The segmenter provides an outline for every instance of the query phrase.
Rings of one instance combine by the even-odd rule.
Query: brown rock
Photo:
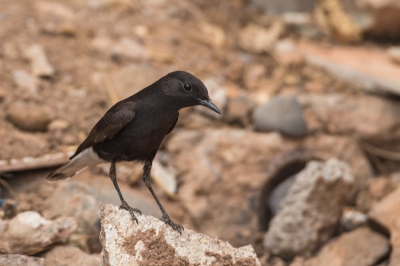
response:
[[[73,246],[57,246],[44,254],[43,256],[46,261],[46,266],[60,266],[58,265],[69,266],[83,265],[88,266],[97,266],[101,265],[101,259],[99,254],[88,254],[84,252],[78,248]]]
[[[278,41],[275,45],[273,51],[274,54],[277,60],[282,64],[286,66],[297,66],[301,65],[304,61],[304,56],[299,49],[294,41],[290,39],[283,39],[285,40]]]
[[[392,61],[398,64],[400,64],[400,47],[398,46],[394,46],[396,47],[392,47],[388,49],[388,52],[387,50],[389,56]]]
[[[103,262],[105,266],[115,266],[130,265],[134,266],[183,265],[260,265],[254,250],[250,245],[238,248],[234,248],[228,243],[193,231],[189,229],[185,229],[181,235],[163,222],[151,216],[143,215],[138,215],[138,224],[134,221],[128,212],[112,205],[106,205],[101,208],[102,224],[102,228],[100,238],[103,248],[102,252]]]
[[[31,257],[23,255],[11,254],[13,255],[0,255],[0,266],[45,266],[45,260],[42,258],[35,257]]]
[[[383,226],[390,231],[390,239],[392,250],[390,258],[390,262],[389,266],[400,265],[400,221],[398,217],[400,216],[400,186],[398,188],[385,197],[379,202],[375,204],[369,213],[370,218],[381,224]]]
[[[343,94],[326,94],[324,95],[302,95],[299,99],[303,106],[307,107],[305,112],[312,112],[322,124],[323,127],[318,130],[326,130],[333,134],[350,134],[360,139],[369,141],[375,143],[387,142],[400,139],[400,107],[397,101],[392,100],[376,96],[363,95],[359,96],[353,96],[349,97]],[[358,122],[363,120],[363,124]],[[340,108],[336,107],[340,104]],[[379,127],[375,126],[379,123]]]
[[[286,259],[290,259],[298,255],[310,256],[315,249],[322,243],[329,239],[337,226],[345,204],[354,183],[348,164],[332,159],[324,163],[313,161],[308,163],[306,168],[299,174],[283,200],[280,204],[278,212],[270,223],[270,227],[264,239],[264,244],[269,251],[273,254]]]
[[[41,252],[46,247],[58,242],[66,240],[76,229],[76,222],[71,218],[59,218],[53,221],[47,220],[41,217],[39,213],[30,211],[20,213],[11,220],[0,221],[0,239],[3,239],[0,243],[0,251],[3,253],[17,254],[15,253],[29,253],[33,254]]]
[[[244,95],[239,95],[235,97],[230,99],[229,98],[226,108],[226,110],[223,114],[224,119],[228,122],[231,123],[239,123],[243,125],[248,123],[251,110],[252,110],[255,105],[255,103],[249,98]]]
[[[349,163],[355,180],[357,184],[364,183],[372,174],[369,164],[360,148],[352,139],[343,137],[320,135],[299,140],[287,139],[276,133],[261,134],[246,130],[218,129],[220,130],[182,130],[175,132],[167,142],[166,148],[171,157],[170,161],[176,170],[176,174],[181,181],[178,194],[182,203],[199,230],[209,235],[216,236],[228,241],[235,246],[241,246],[252,241],[250,228],[257,228],[259,217],[257,210],[260,206],[255,206],[253,202],[258,202],[261,196],[261,191],[275,166],[272,162],[274,158],[295,152],[296,147],[302,146],[305,151],[310,150],[312,158],[318,158],[325,160],[336,157]],[[302,161],[310,156],[302,156]],[[221,209],[225,212],[214,212]],[[191,151],[189,156],[188,149]]]
[[[384,236],[372,231],[368,227],[363,227],[350,232],[342,234],[338,238],[334,239],[324,246],[317,256],[309,262],[308,266],[364,266],[375,265],[378,261],[380,259],[389,253],[390,249],[389,241]]]
[[[48,126],[51,121],[53,116],[51,109],[44,105],[38,105],[33,103],[29,103],[23,102],[17,101],[19,102],[13,102],[9,107],[6,112],[7,119],[16,126],[23,130],[32,131],[39,131],[43,132],[47,131]]]
[[[255,53],[259,53],[268,52],[272,49],[274,45],[284,31],[284,26],[283,22],[279,21],[275,21],[270,28],[266,28],[253,24],[249,24],[246,28],[242,29],[239,35],[238,43],[241,48],[249,52]]]

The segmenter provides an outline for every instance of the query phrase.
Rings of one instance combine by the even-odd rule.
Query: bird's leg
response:
[[[120,209],[124,209],[128,211],[134,220],[138,223],[138,220],[136,216],[135,217],[135,212],[141,214],[141,211],[135,208],[130,207],[123,197],[117,182],[116,175],[116,165],[115,161],[111,162],[111,163],[109,175],[113,183],[115,188],[117,191],[121,202]]]
[[[181,234],[184,229],[183,227],[179,225],[174,223],[169,217],[169,216],[163,207],[155,193],[151,186],[150,173],[152,165],[152,161],[146,161],[143,168],[143,179],[145,184],[150,191],[152,195],[156,201],[162,213],[162,217],[161,220],[163,221]]]

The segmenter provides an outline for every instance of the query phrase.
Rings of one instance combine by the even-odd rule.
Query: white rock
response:
[[[23,70],[14,70],[12,73],[15,83],[20,87],[24,89],[28,89],[31,93],[36,93],[38,85],[38,81],[36,77]]]
[[[102,254],[104,266],[141,265],[191,265],[195,264],[202,265],[235,265],[260,265],[254,250],[250,245],[238,248],[233,248],[230,244],[187,229],[181,235],[163,222],[153,217],[144,215],[138,215],[138,219],[139,223],[134,222],[128,212],[112,205],[104,205],[101,210],[102,222],[102,228],[100,238],[103,248]]]
[[[35,76],[42,77],[48,77],[52,76],[55,72],[54,68],[51,65],[48,60],[45,52],[42,46],[38,45],[39,44],[34,44],[27,48],[25,52],[25,56],[30,60],[31,64],[32,72]]]
[[[177,181],[175,175],[170,171],[164,167],[161,163],[156,160],[154,160],[152,165],[151,176],[151,177],[158,186],[165,192],[170,196],[172,196],[172,197],[176,195],[177,185]]]

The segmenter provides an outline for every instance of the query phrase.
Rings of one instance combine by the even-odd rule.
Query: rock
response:
[[[226,37],[223,29],[215,25],[207,23],[201,22],[201,23],[198,29],[194,31],[188,31],[188,34],[191,38],[201,42],[212,47],[217,48],[221,48],[225,43]]]
[[[13,255],[0,255],[0,266],[44,266],[48,264],[45,264],[45,260],[42,258],[35,257],[31,257],[23,255],[15,254],[11,254]]]
[[[177,186],[177,181],[175,175],[169,170],[164,167],[158,160],[154,160],[152,165],[151,176],[152,180],[168,195],[172,197],[176,196]]]
[[[348,210],[350,211],[345,211],[343,215],[340,220],[341,227],[345,230],[348,231],[354,230],[355,228],[366,225],[368,221],[368,216],[365,214],[355,210]]]
[[[163,222],[151,216],[141,215],[138,216],[138,224],[134,222],[128,212],[112,205],[106,205],[101,208],[102,224],[102,228],[100,238],[103,248],[102,255],[104,266],[133,265],[194,265],[260,265],[254,250],[250,245],[239,248],[233,248],[229,243],[197,233],[189,229],[185,229],[181,235]]]
[[[400,5],[398,1],[394,0],[379,1],[373,0],[359,0],[358,3],[360,7],[367,10],[372,18],[369,27],[366,31],[366,35],[378,39],[390,39],[394,40],[399,38],[400,36],[398,29],[400,26]]]
[[[400,112],[400,106],[397,101],[376,96],[364,95],[349,97],[343,94],[326,94],[322,95],[305,95],[300,97],[300,100],[305,109],[305,113],[312,113],[323,126],[319,130],[324,132],[328,131],[332,134],[339,134],[352,135],[356,138],[374,143],[381,143],[394,141],[400,139],[400,116],[396,115]],[[374,126],[379,123],[379,127]],[[360,124],[358,121],[364,121]],[[336,107],[340,104],[340,108]]]
[[[35,76],[42,77],[51,77],[55,72],[54,68],[51,65],[48,60],[45,52],[42,46],[38,45],[39,44],[35,44],[28,47],[25,52],[25,56],[30,60],[31,64],[32,72]]]
[[[139,61],[143,61],[149,58],[149,52],[147,51],[145,46],[126,37],[123,37],[118,43],[111,47],[111,57],[115,59],[124,58],[131,59]]]
[[[51,122],[48,126],[48,128],[50,131],[61,130],[65,130],[70,127],[70,122],[61,119],[57,119],[52,121]]]
[[[73,246],[57,246],[44,254],[43,257],[46,262],[46,266],[59,266],[61,262],[63,266],[73,266],[78,265],[93,266],[97,266],[101,265],[101,260],[100,255],[94,254],[88,254],[84,252],[78,248]]]
[[[375,265],[378,261],[389,253],[390,249],[389,241],[383,236],[366,227],[363,227],[350,232],[342,234],[338,238],[334,239],[326,244],[315,258],[311,259],[308,265],[311,266],[318,266],[322,265],[329,266],[362,266]]]
[[[313,10],[314,6],[314,2],[311,0],[300,1],[292,0],[266,0],[268,1],[262,0],[251,0],[250,2],[252,6],[256,8],[258,10],[260,10],[265,13],[272,14],[283,14],[293,12],[302,12],[309,11]]]
[[[282,34],[284,30],[284,24],[280,21],[275,21],[268,29],[254,24],[250,24],[240,31],[238,39],[238,43],[240,47],[244,50],[248,52],[254,53],[258,53],[269,52],[273,47],[273,46]]]
[[[52,119],[52,110],[45,105],[38,105],[33,103],[29,103],[18,101],[12,103],[6,111],[6,115],[8,120],[16,126],[21,129],[29,131],[39,131],[43,132],[47,131],[48,126]]]
[[[2,46],[2,54],[4,57],[4,58],[13,60],[18,58],[19,56],[19,52],[17,46],[12,42],[4,42]]]
[[[212,101],[221,111],[222,113],[225,108],[227,101],[227,93],[226,88],[219,83],[219,82],[214,79],[210,78],[204,80],[204,84],[208,90],[209,96]],[[212,117],[216,119],[221,119],[221,115],[220,115],[209,109],[203,106],[196,106],[195,109],[197,111],[208,116]]]
[[[362,41],[362,32],[360,28],[343,9],[340,0],[320,0],[316,2],[315,12],[315,18],[318,24],[323,31],[331,38],[337,41],[348,43],[356,43]]]
[[[239,95],[235,97],[228,100],[228,102],[226,106],[226,110],[223,114],[223,118],[229,123],[238,123],[243,125],[248,124],[249,120],[250,113],[255,105],[255,103],[249,98],[245,95]]]
[[[273,55],[274,53],[276,59],[282,64],[286,66],[297,66],[301,65],[304,61],[304,56],[300,51],[295,42],[291,39],[283,39],[285,40],[281,40],[276,43],[273,49]]]
[[[394,64],[387,59],[387,52],[383,49],[370,49],[360,46],[356,48],[348,46],[330,46],[329,48],[304,40],[299,40],[298,45],[299,49],[304,53],[305,57],[306,63],[325,70],[340,80],[350,82],[360,86],[364,91],[382,94],[391,94],[400,95],[400,76],[396,74],[400,72],[400,66]]]
[[[77,225],[74,219],[70,218],[59,218],[53,221],[44,219],[39,213],[30,211],[20,213],[11,220],[0,221],[0,237],[2,240],[0,243],[0,249],[2,253],[8,253],[12,254],[21,253],[28,253],[32,254],[40,252],[47,247],[55,243],[65,241],[76,229]]]
[[[313,161],[308,163],[306,168],[300,173],[284,199],[281,203],[277,214],[270,223],[270,228],[265,236],[264,243],[265,247],[273,254],[286,259],[290,259],[297,255],[310,256],[317,247],[331,237],[338,223],[346,201],[352,189],[354,181],[347,164],[339,161],[336,159],[331,159],[325,163]]]
[[[15,82],[20,88],[27,89],[32,93],[36,93],[37,91],[38,83],[38,79],[27,72],[23,70],[14,70],[12,73],[13,77]]]
[[[373,206],[370,212],[368,213],[369,217],[383,226],[390,232],[390,239],[392,250],[390,257],[390,261],[389,266],[400,265],[400,223],[398,218],[400,214],[400,187],[396,187],[398,188],[385,197],[379,202]]]
[[[52,219],[55,217],[66,216],[73,217],[77,223],[77,229],[72,237],[73,241],[76,239],[81,239],[81,241],[77,241],[80,246],[86,250],[90,249],[88,241],[94,242],[98,241],[97,236],[99,232],[99,228],[98,226],[100,218],[99,209],[99,204],[94,196],[97,192],[93,188],[79,182],[73,181],[69,181],[65,182],[58,182],[51,187],[40,189],[36,189],[38,195],[47,195],[46,199],[41,203],[43,207],[42,213],[45,218]],[[51,189],[51,193],[45,193],[46,189]],[[82,238],[83,234],[87,237]]]
[[[303,139],[288,139],[277,133],[257,133],[249,130],[229,129],[212,129],[206,130],[202,129],[192,130],[182,129],[177,131],[166,141],[166,150],[170,156],[170,163],[175,169],[180,182],[178,195],[187,212],[187,214],[196,225],[195,229],[213,237],[218,237],[229,242],[235,246],[245,245],[253,240],[255,232],[251,230],[258,228],[260,212],[265,209],[261,204],[262,191],[264,186],[273,176],[273,172],[277,164],[274,160],[287,154],[294,154],[300,146],[306,154],[298,160],[304,163],[305,158],[317,158],[324,160],[334,157],[349,163],[358,189],[373,174],[370,165],[363,152],[358,145],[352,138],[324,135],[311,136]],[[213,210],[226,210],[220,213]]]
[[[391,60],[395,63],[400,64],[400,48],[399,46],[395,46],[390,48],[387,50],[387,52]]]
[[[254,124],[256,130],[265,132],[272,131],[277,131],[292,137],[299,137],[303,136],[307,134],[307,126],[306,122],[303,117],[302,113],[302,109],[295,96],[276,96],[269,101],[263,105],[256,108],[253,114],[253,118]]]

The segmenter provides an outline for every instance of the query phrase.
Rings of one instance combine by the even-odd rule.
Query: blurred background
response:
[[[400,188],[400,45],[400,2],[395,0],[283,0],[226,0],[216,1],[194,0],[53,0],[0,0],[0,253],[45,257],[46,265],[59,265],[61,258],[66,265],[99,265],[101,247],[98,238],[100,227],[99,207],[105,203],[119,204],[119,198],[108,176],[109,165],[98,166],[84,171],[70,180],[50,183],[44,179],[47,174],[65,162],[98,120],[114,103],[131,95],[172,71],[185,70],[199,77],[209,89],[210,97],[223,113],[221,117],[201,107],[182,109],[176,129],[166,138],[155,160],[152,175],[155,190],[174,221],[196,231],[227,241],[236,247],[252,244],[263,266],[340,265],[400,265]],[[127,202],[144,213],[160,217],[159,209],[141,179],[141,165],[122,163],[116,167],[119,184]]]

